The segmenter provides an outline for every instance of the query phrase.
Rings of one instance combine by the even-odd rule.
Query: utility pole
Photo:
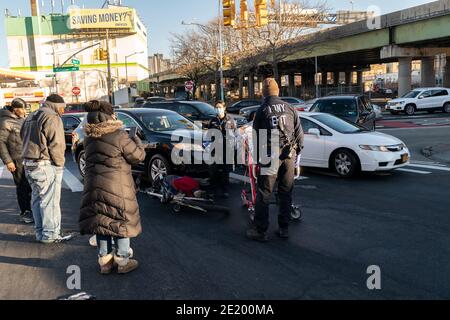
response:
[[[106,40],[107,60],[107,87],[109,99],[109,102],[113,105],[115,104],[113,90],[112,78],[111,71],[111,61],[110,57],[109,38],[109,29],[106,29]]]
[[[221,100],[224,101],[224,93],[223,64],[223,48],[222,33],[222,29],[223,21],[221,9],[222,5],[221,0],[218,0],[218,5],[219,25],[219,46],[220,66],[220,80]]]

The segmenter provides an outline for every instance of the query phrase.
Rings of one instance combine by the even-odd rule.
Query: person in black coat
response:
[[[25,223],[29,224],[34,222],[33,216],[31,210],[31,195],[32,191],[28,181],[25,175],[25,170],[23,164],[22,152],[23,150],[23,142],[20,135],[20,131],[26,115],[25,109],[27,105],[24,100],[17,98],[12,101],[11,105],[0,111],[0,157],[7,169],[13,176],[16,187],[17,198],[20,209],[20,220]]]
[[[140,221],[139,208],[136,197],[135,183],[132,175],[131,166],[144,161],[146,155],[143,145],[138,137],[130,138],[128,134],[123,128],[123,123],[115,118],[113,106],[107,102],[91,101],[84,106],[88,114],[85,128],[86,138],[84,143],[86,160],[86,173],[84,179],[84,189],[81,204],[79,223],[81,234],[96,234],[99,251],[99,262],[101,273],[106,274],[111,272],[114,265],[118,265],[118,273],[127,273],[137,268],[138,262],[130,258],[130,239],[138,236],[142,230]],[[113,240],[116,247],[115,252],[112,247]]]

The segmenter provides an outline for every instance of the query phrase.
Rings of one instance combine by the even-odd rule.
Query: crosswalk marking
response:
[[[4,168],[3,166],[0,166],[0,179],[1,179],[3,174]]]
[[[72,192],[82,192],[83,190],[83,185],[66,167],[64,170],[64,175],[63,179],[66,184]]]
[[[399,168],[394,170],[399,171],[412,173],[423,174],[431,174],[431,172],[423,171],[408,169],[403,168]]]
[[[450,172],[450,168],[441,166],[431,165],[414,164],[410,164],[407,166],[412,167],[426,169],[438,170],[442,171],[446,171]]]

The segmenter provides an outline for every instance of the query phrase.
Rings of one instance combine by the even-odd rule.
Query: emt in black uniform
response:
[[[258,188],[253,227],[247,231],[247,237],[253,240],[264,242],[269,240],[267,233],[269,225],[269,206],[275,185],[278,181],[279,211],[278,222],[279,226],[278,235],[282,238],[289,238],[288,230],[292,203],[292,194],[294,183],[296,159],[303,147],[303,132],[297,111],[291,106],[279,98],[279,87],[274,78],[266,78],[263,83],[263,89],[264,101],[256,113],[253,126],[258,138],[254,143],[254,148],[257,152],[256,157],[260,170],[257,180],[257,188]],[[262,161],[262,156],[271,162]],[[280,137],[275,141],[271,141],[273,137]],[[267,135],[261,134],[265,128]],[[265,150],[261,148],[261,144],[266,146]],[[276,135],[271,135],[272,131]],[[267,141],[258,141],[262,139]]]

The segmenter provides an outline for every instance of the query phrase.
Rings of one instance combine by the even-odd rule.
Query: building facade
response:
[[[34,8],[31,17],[19,17],[7,16],[5,20],[9,61],[9,65],[12,70],[25,71],[35,73],[40,86],[50,88],[50,92],[56,92],[64,97],[66,101],[75,103],[87,101],[94,99],[108,99],[107,80],[107,61],[98,59],[95,54],[98,48],[105,49],[109,46],[113,91],[124,88],[128,85],[148,78],[148,55],[147,30],[134,9],[123,7],[110,6],[106,10],[128,9],[131,14],[130,27],[126,29],[108,29],[109,44],[106,43],[106,29],[71,29],[70,14],[64,15],[60,14],[42,15]],[[79,67],[79,71],[54,72],[54,67],[71,67]],[[73,87],[81,88],[79,96],[73,94]],[[80,64],[73,64],[73,59],[78,60]]]

